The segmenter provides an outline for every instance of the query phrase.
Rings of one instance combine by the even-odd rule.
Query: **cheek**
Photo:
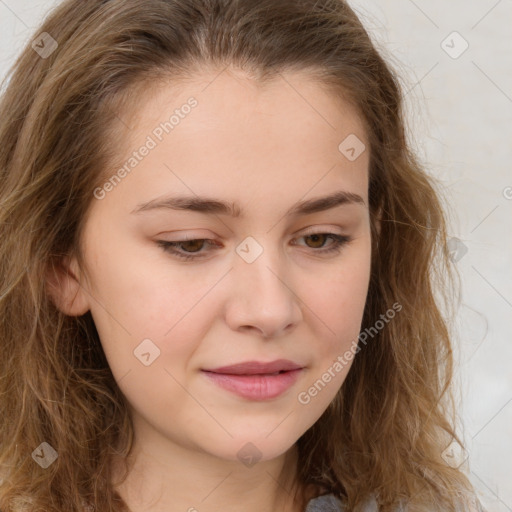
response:
[[[347,255],[346,259],[340,258],[338,269],[330,268],[328,274],[315,280],[311,279],[309,286],[306,291],[307,301],[311,315],[316,314],[316,324],[321,325],[325,334],[322,338],[329,341],[322,346],[326,353],[339,355],[340,350],[345,350],[345,346],[350,345],[351,341],[357,338],[360,331],[368,289],[370,273],[370,253],[366,249],[369,244],[363,243],[359,250]]]
[[[309,418],[312,425],[332,401],[345,380],[355,358],[367,294],[369,275],[369,262],[363,253],[357,264],[349,265],[347,261],[344,269],[337,272],[330,272],[330,280],[323,280],[324,287],[317,286],[309,290],[310,308],[317,316],[312,313],[310,324],[318,326],[314,353],[315,359],[310,372],[297,396],[298,406],[304,418]]]
[[[117,265],[111,252],[108,261],[105,257],[101,266],[96,267],[93,278],[96,285],[95,293],[99,300],[93,301],[91,310],[105,354],[114,375],[118,380],[130,370],[130,380],[134,379],[143,366],[144,359],[151,361],[152,375],[167,368],[174,373],[181,371],[207,334],[214,305],[209,298],[209,290],[219,277],[213,276],[203,280],[193,279],[178,270],[155,264],[146,264],[132,251],[131,257],[122,258]]]

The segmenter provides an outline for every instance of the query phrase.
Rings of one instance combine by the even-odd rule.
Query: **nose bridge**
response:
[[[262,297],[269,295],[277,298],[282,295],[289,295],[282,289],[284,285],[282,281],[284,277],[282,270],[284,268],[279,252],[279,248],[271,241],[272,237],[268,236],[263,241],[263,237],[259,237],[259,241],[252,237],[247,237],[244,241],[240,243],[236,250],[238,257],[235,266],[235,271],[237,275],[237,280],[240,279],[241,288],[246,291],[251,295],[257,292],[257,296]]]
[[[300,308],[296,294],[293,290],[293,285],[290,281],[290,275],[280,249],[277,244],[271,241],[272,236],[258,238],[248,237],[236,248],[237,255],[235,259],[233,277],[235,281],[232,314],[231,319],[239,327],[251,326],[259,329],[267,335],[277,332],[298,321],[300,314]]]

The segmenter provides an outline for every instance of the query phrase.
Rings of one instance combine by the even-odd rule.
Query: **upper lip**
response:
[[[289,371],[303,368],[302,366],[289,360],[280,359],[270,362],[249,361],[226,366],[204,370],[209,372],[226,374],[241,375],[272,374],[281,371]]]

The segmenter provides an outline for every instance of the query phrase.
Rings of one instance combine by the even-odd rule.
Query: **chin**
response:
[[[275,431],[269,435],[267,431],[263,432],[259,431],[251,435],[246,432],[229,440],[229,445],[224,445],[218,444],[215,450],[209,450],[212,454],[222,459],[232,461],[239,462],[246,467],[250,468],[259,462],[269,461],[280,457],[291,449],[294,445],[299,436],[290,433],[285,431],[278,433]]]

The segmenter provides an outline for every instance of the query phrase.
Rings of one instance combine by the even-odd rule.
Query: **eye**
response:
[[[306,245],[309,247],[315,249],[322,249],[316,252],[326,253],[339,252],[344,245],[348,243],[351,239],[347,236],[340,235],[333,233],[311,233],[299,238],[309,239],[313,241],[313,245]],[[325,248],[325,240],[332,239],[332,243]]]
[[[205,251],[201,251],[201,248],[207,243],[212,246],[218,246],[213,240],[207,239],[189,239],[191,240],[175,241],[170,241],[160,240],[156,242],[165,251],[182,259],[187,260],[199,259],[205,256]],[[185,246],[184,252],[177,250],[181,246]]]
[[[174,241],[158,240],[157,243],[163,250],[185,261],[196,260],[206,257],[210,251],[201,249],[208,246],[218,249],[220,244],[210,239],[188,239],[190,240]],[[304,238],[312,240],[312,245],[307,245],[314,253],[321,254],[334,254],[340,252],[343,246],[349,243],[352,239],[348,236],[331,233],[316,232],[304,235],[298,239]],[[325,241],[331,239],[332,243],[325,248]],[[293,244],[297,246],[303,244]]]

